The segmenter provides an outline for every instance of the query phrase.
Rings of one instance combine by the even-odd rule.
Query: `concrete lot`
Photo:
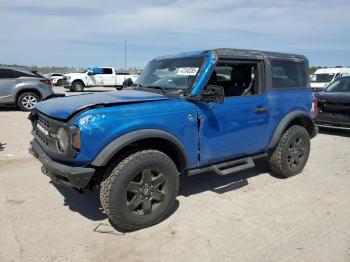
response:
[[[312,149],[309,161],[303,173],[290,179],[280,179],[270,175],[264,161],[260,161],[255,169],[224,177],[208,174],[182,179],[180,195],[172,215],[160,224],[143,230],[126,234],[119,233],[112,228],[100,208],[98,193],[89,191],[81,195],[69,188],[50,183],[49,178],[40,173],[40,163],[27,153],[31,127],[27,119],[28,114],[10,109],[0,109],[0,143],[7,143],[6,149],[0,153],[0,261],[186,261],[333,261],[350,261],[350,131],[325,129],[312,142]],[[63,92],[63,88],[56,91]]]

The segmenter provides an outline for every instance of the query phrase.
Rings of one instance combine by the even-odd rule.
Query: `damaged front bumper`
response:
[[[87,187],[91,179],[95,172],[95,168],[85,167],[76,167],[63,164],[55,161],[50,158],[45,152],[39,143],[34,139],[31,143],[31,147],[29,148],[29,152],[43,164],[41,169],[44,174],[49,176],[53,180],[69,186],[74,187],[80,189]]]

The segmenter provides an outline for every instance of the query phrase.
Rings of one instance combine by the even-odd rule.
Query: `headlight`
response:
[[[65,152],[67,150],[69,142],[68,134],[66,130],[62,127],[58,129],[57,137],[59,149],[61,152]]]

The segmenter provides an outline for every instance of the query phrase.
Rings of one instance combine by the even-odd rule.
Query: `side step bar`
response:
[[[195,169],[188,171],[188,176],[191,176],[211,171],[213,171],[219,175],[223,175],[222,176],[231,174],[237,172],[241,171],[255,167],[254,159],[265,157],[268,154],[260,154],[262,155],[257,155],[252,157],[248,157],[235,160],[222,163],[210,166],[203,168]]]
[[[253,159],[251,157],[247,157],[247,158],[240,159],[212,166],[214,172],[218,174],[219,175],[226,175],[244,170],[251,168],[255,166]]]

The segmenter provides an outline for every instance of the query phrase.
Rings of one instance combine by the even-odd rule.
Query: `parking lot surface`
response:
[[[180,194],[171,216],[161,223],[150,228],[124,234],[113,229],[101,210],[97,191],[87,191],[82,195],[72,189],[51,183],[49,178],[40,173],[40,163],[28,154],[27,150],[31,137],[31,126],[27,118],[29,114],[2,107],[0,111],[0,143],[8,143],[0,154],[0,261],[187,261],[350,261],[350,131],[344,130],[322,129],[320,134],[312,141],[312,148],[309,161],[302,174],[288,179],[280,179],[270,174],[264,161],[258,161],[257,168],[223,177],[212,173],[182,178]],[[63,88],[56,88],[56,92],[64,92]]]

